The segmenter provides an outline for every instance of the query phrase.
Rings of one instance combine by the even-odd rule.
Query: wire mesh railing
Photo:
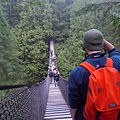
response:
[[[49,77],[47,77],[43,82],[39,83],[36,84],[28,87],[29,86],[25,86],[20,88],[14,92],[13,92],[7,96],[1,99],[0,100],[0,120],[43,120],[47,102],[49,87]]]
[[[67,104],[68,104],[68,81],[63,78],[60,76],[59,79],[59,86],[62,94]]]

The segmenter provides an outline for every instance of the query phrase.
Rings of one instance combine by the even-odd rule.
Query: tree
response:
[[[13,39],[15,39],[13,34],[11,30],[10,31],[10,27],[7,20],[5,16],[5,12],[2,11],[4,11],[3,6],[2,6],[5,1],[1,3],[0,1],[0,52],[1,50],[0,55],[0,79],[3,80],[14,79],[18,79],[19,77],[19,75],[16,75],[21,72],[17,69],[21,66],[19,66],[19,61],[17,57],[17,53],[16,49],[17,45],[16,41]]]
[[[109,40],[119,49],[118,45],[119,43],[119,35],[120,27],[119,23],[120,19],[119,14],[119,10],[120,2],[117,0],[109,0],[105,1],[100,1],[99,3],[95,3],[89,4],[77,11],[79,12],[77,12],[78,16],[85,14],[92,13],[96,16],[94,16],[96,21],[95,24],[96,22],[96,28],[100,29],[104,34],[105,38]]]
[[[51,29],[49,29],[50,25],[49,20],[49,11],[46,9],[49,7],[46,7],[47,3],[45,5],[39,6],[33,1],[25,2],[24,0],[24,2],[22,5],[22,10],[24,10],[20,13],[21,19],[21,20],[19,24],[15,26],[14,33],[16,36],[17,40],[19,43],[19,52],[20,50],[19,59],[23,61],[22,62],[21,64],[23,67],[24,72],[26,75],[27,79],[29,79],[28,82],[36,82],[44,80],[47,74],[48,59],[47,54],[48,46],[46,43],[46,39],[48,35],[49,37],[51,33]],[[44,8],[45,7],[47,8]]]

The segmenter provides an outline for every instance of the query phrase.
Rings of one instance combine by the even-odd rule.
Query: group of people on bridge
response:
[[[59,80],[59,72],[57,68],[55,67],[56,68],[51,69],[53,68],[49,68],[49,76],[51,79],[51,83],[53,83],[54,81],[55,87],[58,86],[59,82],[58,84]]]
[[[48,68],[49,72],[49,76],[51,79],[51,83],[54,83],[56,88],[57,85],[58,87],[59,82],[58,84],[59,80],[59,72],[57,68],[56,61],[56,57],[53,53],[53,51],[54,50],[50,49],[50,64]]]

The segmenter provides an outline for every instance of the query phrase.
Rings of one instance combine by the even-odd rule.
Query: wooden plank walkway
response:
[[[64,99],[58,86],[56,88],[55,86],[52,82],[50,85],[49,91],[48,100],[46,108],[45,117],[44,115],[44,120],[72,120],[71,117],[69,108]]]

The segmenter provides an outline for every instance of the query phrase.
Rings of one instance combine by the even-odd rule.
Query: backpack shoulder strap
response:
[[[89,63],[85,61],[80,64],[78,65],[84,67],[85,68],[91,73],[97,69],[92,65]]]
[[[97,69],[92,65],[89,63],[85,61],[80,64],[79,65],[79,66],[83,66],[85,68],[91,73]],[[113,62],[111,58],[106,58],[106,62],[105,66],[109,67],[113,67]]]
[[[113,60],[111,58],[107,58],[106,61],[106,62],[105,66],[109,67],[113,67]]]

